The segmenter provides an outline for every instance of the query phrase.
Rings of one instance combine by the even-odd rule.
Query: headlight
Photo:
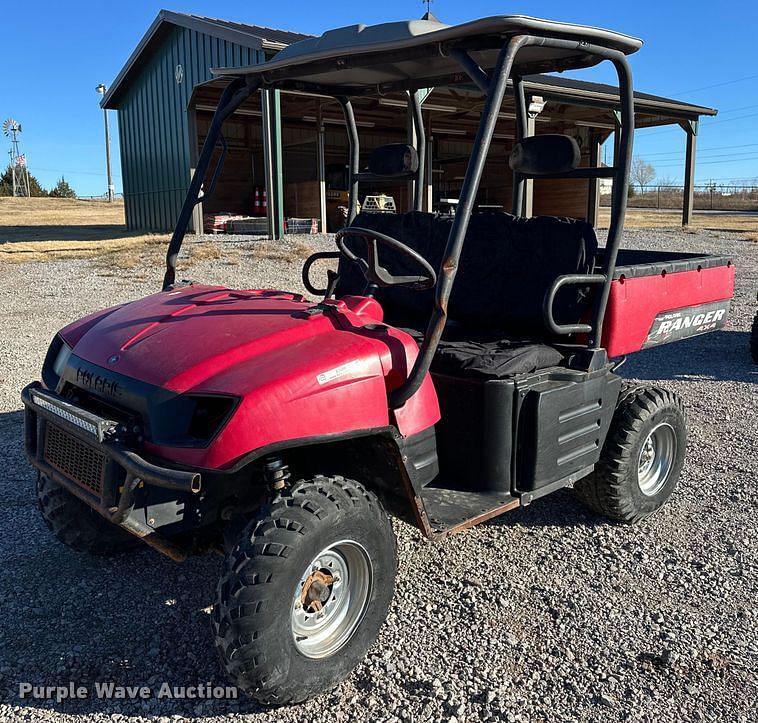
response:
[[[72,347],[67,344],[60,336],[56,335],[50,345],[43,365],[42,374],[42,378],[45,384],[48,389],[55,390],[64,372],[69,359],[72,353]]]
[[[230,419],[239,401],[237,397],[222,395],[187,394],[177,396],[150,409],[150,438],[154,443],[172,446],[207,446]]]
[[[62,376],[72,352],[72,348],[67,344],[63,342],[60,349],[57,354],[53,364],[53,370],[59,379]]]

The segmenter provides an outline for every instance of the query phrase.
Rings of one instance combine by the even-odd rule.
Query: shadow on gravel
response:
[[[156,698],[163,682],[171,686],[228,686],[218,664],[208,620],[222,559],[215,555],[193,557],[180,566],[146,547],[116,557],[100,558],[77,554],[56,541],[43,522],[36,506],[35,473],[24,457],[22,437],[23,412],[17,411],[0,414],[0,585],[0,701],[20,709],[36,709],[89,716],[99,713],[119,713],[125,723],[132,717],[183,716],[197,719],[258,712],[263,709],[240,693],[238,699]],[[20,683],[47,686],[85,686],[91,692],[88,699],[55,701],[19,697]],[[110,682],[125,686],[148,686],[155,696],[149,700],[98,699],[94,690],[97,682]]]
[[[590,527],[609,524],[609,520],[594,513],[584,506],[571,489],[560,489],[540,499],[525,507],[520,507],[483,523],[488,526],[503,527],[550,527],[554,526],[569,527],[577,527],[581,526]]]
[[[753,364],[749,349],[750,332],[745,331],[724,330],[645,350],[644,353],[632,355],[622,368],[622,375],[639,379],[664,380],[690,380],[694,378],[704,380],[750,382],[758,382],[758,365]]]

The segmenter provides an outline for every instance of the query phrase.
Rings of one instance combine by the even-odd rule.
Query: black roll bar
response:
[[[450,56],[457,60],[466,73],[482,92],[486,94],[489,90],[490,84],[490,79],[486,72],[473,60],[467,51],[461,48],[454,48],[450,50]]]
[[[613,49],[577,41],[523,35],[512,37],[501,50],[487,85],[485,104],[461,191],[461,197],[449,235],[438,277],[434,308],[419,353],[405,382],[390,395],[390,407],[398,408],[417,392],[428,372],[447,320],[447,308],[476,194],[510,73],[517,52],[525,46],[536,45],[575,50],[609,60],[614,64],[619,79],[622,125],[618,152],[614,160],[614,189],[601,292],[595,305],[588,345],[591,349],[599,348],[603,322],[620,243],[626,209],[634,127],[634,103],[630,67],[623,53]],[[524,137],[527,123],[523,86],[517,76],[514,80],[518,141]],[[482,80],[469,55],[451,51],[471,78]],[[514,176],[514,213],[521,214],[523,190],[516,188],[517,180]],[[517,184],[524,186],[522,177]],[[567,332],[556,325],[561,333]]]
[[[422,114],[421,105],[415,92],[411,91],[409,94],[409,100],[410,106],[416,138],[416,147],[418,159],[418,167],[414,187],[414,209],[417,211],[422,211],[423,203],[424,188],[426,176],[426,137]]]
[[[343,110],[348,135],[349,149],[349,174],[350,178],[349,193],[348,214],[347,225],[351,225],[357,214],[359,175],[359,163],[360,151],[359,138],[355,116],[351,101],[346,97],[338,97],[337,99]]]
[[[175,282],[176,264],[183,240],[194,208],[200,200],[202,185],[216,144],[220,136],[223,123],[259,86],[258,82],[248,84],[245,79],[239,78],[233,81],[224,89],[215,112],[192,178],[181,210],[168,247],[166,258],[166,267],[162,290],[166,290]],[[211,189],[214,187],[220,173],[225,150],[216,167],[211,184]]]
[[[473,209],[476,195],[507,84],[507,80],[516,54],[527,40],[528,36],[515,36],[501,49],[489,83],[485,104],[461,191],[461,195],[451,229],[438,276],[434,309],[425,334],[423,343],[407,380],[390,395],[390,405],[394,408],[400,407],[417,391],[427,374],[445,326],[447,317],[447,305],[450,297],[467,228]]]
[[[336,98],[342,108],[347,130],[349,149],[349,172],[350,178],[348,216],[347,226],[351,224],[357,214],[360,180],[388,180],[381,177],[376,177],[369,173],[360,173],[360,144],[354,110],[351,100],[347,97],[341,96]],[[418,158],[418,170],[413,174],[409,174],[409,178],[415,178],[414,195],[414,210],[422,211],[423,201],[423,181],[425,177],[426,155],[426,137],[421,106],[415,93],[411,91],[409,95],[409,108],[417,140],[416,147]]]
[[[514,77],[513,82],[516,116],[515,120],[516,132],[516,137],[519,142],[526,136],[528,124],[528,116],[525,95],[525,91],[521,75]],[[512,186],[512,214],[516,216],[522,216],[524,207],[524,177],[514,172]]]

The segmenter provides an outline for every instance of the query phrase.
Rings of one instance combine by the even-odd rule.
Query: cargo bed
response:
[[[722,328],[726,322],[734,287],[734,266],[730,256],[672,252],[623,249],[619,251],[603,328],[603,343],[610,358],[619,356]]]

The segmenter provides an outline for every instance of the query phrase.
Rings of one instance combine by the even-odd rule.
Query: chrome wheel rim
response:
[[[302,575],[296,588],[291,608],[291,627],[296,646],[303,655],[312,658],[324,658],[332,655],[347,644],[365,615],[373,582],[373,571],[370,559],[365,549],[359,543],[349,540],[342,540],[324,549],[315,556]]]
[[[673,467],[677,451],[677,441],[676,434],[672,426],[666,422],[662,422],[653,428],[646,438],[641,447],[638,462],[638,484],[642,493],[647,496],[653,496],[660,492],[666,483]]]

